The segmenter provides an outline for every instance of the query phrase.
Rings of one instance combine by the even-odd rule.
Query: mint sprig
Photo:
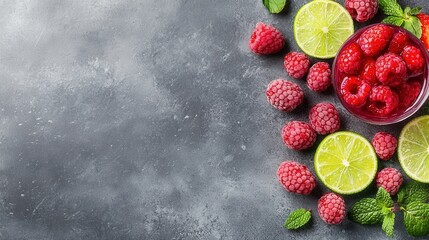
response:
[[[411,202],[413,203],[410,203],[405,211],[404,216],[404,221],[405,227],[408,233],[413,236],[418,237],[424,236],[428,234],[429,234],[429,204],[425,203],[415,202]]]
[[[407,6],[404,10],[399,4],[398,4],[396,0],[379,0],[379,6],[387,16],[382,22],[402,27],[410,32],[418,38],[420,38],[422,34],[421,23],[419,19],[415,15],[419,14],[422,8],[418,7],[411,8]]]
[[[284,8],[286,4],[286,0],[262,0],[263,5],[267,8],[270,13],[280,13]]]
[[[382,230],[385,232],[387,236],[392,237],[393,237],[394,230],[394,226],[395,214],[392,212],[388,212],[384,217],[382,224]]]
[[[307,224],[311,218],[311,213],[310,211],[303,208],[300,208],[291,213],[284,223],[284,227],[290,230],[292,230],[300,228]]]

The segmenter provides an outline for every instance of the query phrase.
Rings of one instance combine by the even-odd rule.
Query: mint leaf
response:
[[[420,13],[422,9],[421,7],[416,7],[412,8],[409,12],[409,15],[416,15]]]
[[[284,8],[286,4],[286,0],[262,0],[264,6],[268,9],[270,13],[280,13]]]
[[[408,18],[403,20],[405,21],[403,23],[401,26],[402,27],[410,32],[418,38],[420,39],[422,34],[421,23],[419,19],[417,17],[413,16],[408,16]]]
[[[402,187],[398,193],[398,202],[402,205],[400,206],[407,207],[408,203],[415,202],[426,203],[429,199],[429,189],[428,185],[427,185],[413,181],[408,183],[407,183]]]
[[[380,187],[377,192],[376,197],[376,202],[380,208],[391,208],[393,205],[393,201],[389,194],[384,188]]]
[[[386,234],[387,236],[392,237],[393,237],[394,227],[395,214],[392,212],[388,213],[390,214],[385,215],[382,224],[382,229]]]
[[[290,230],[295,229],[297,229],[305,225],[311,218],[311,212],[303,208],[299,209],[298,209],[291,213],[284,223],[284,227]]]
[[[402,17],[392,16],[388,16],[387,18],[383,19],[382,23],[393,24],[391,25],[401,26],[403,24],[404,20]]]
[[[404,214],[404,221],[405,227],[408,233],[413,236],[417,237],[424,236],[428,234],[429,234],[429,204],[425,203],[413,202],[411,202],[407,207]]]
[[[365,198],[355,203],[349,212],[349,219],[360,224],[374,224],[382,222],[383,218],[382,209],[377,203],[376,199],[372,198]]]
[[[397,2],[396,0],[379,0],[379,5],[380,7],[386,15],[402,17],[403,15],[403,11],[401,7]]]

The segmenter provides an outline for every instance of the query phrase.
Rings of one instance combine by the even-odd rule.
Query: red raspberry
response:
[[[287,73],[292,77],[296,79],[299,79],[304,77],[307,73],[310,65],[310,61],[308,57],[305,54],[297,52],[289,52],[284,58],[284,66]]]
[[[378,55],[386,48],[392,37],[395,31],[390,27],[386,25],[376,25],[364,31],[357,41],[365,55],[373,57]]]
[[[361,73],[360,71],[359,77],[364,81],[371,85],[379,85],[380,83],[377,78],[376,75],[376,64],[375,66],[376,61],[374,59],[370,58],[366,58],[363,63],[363,67]]]
[[[365,104],[371,90],[371,86],[357,77],[345,77],[341,85],[340,90],[341,95],[345,102],[349,104],[350,105],[358,107],[363,105]]]
[[[345,47],[341,52],[338,57],[337,64],[340,71],[346,74],[352,75],[358,73],[361,67],[363,57],[363,53],[360,47],[357,43],[351,43],[351,44]]]
[[[389,86],[376,86],[372,88],[369,98],[369,101],[368,110],[379,116],[386,116],[393,112],[397,107],[399,103],[399,98],[396,92],[392,91]]]
[[[341,223],[344,219],[346,215],[346,207],[344,199],[339,195],[334,193],[327,193],[320,198],[318,202],[318,212],[320,217],[325,223],[330,224],[334,224],[336,225]]]
[[[376,75],[379,80],[383,85],[398,86],[405,82],[407,78],[407,69],[406,64],[400,56],[396,54],[392,53],[386,53],[378,58],[376,61]]]
[[[408,44],[409,40],[409,39],[406,33],[401,31],[400,31],[396,33],[395,33],[389,45],[388,50],[389,52],[397,54],[401,54],[405,46]]]
[[[411,106],[417,98],[419,96],[421,89],[422,88],[420,83],[416,80],[410,80],[404,84],[398,87],[398,91],[397,92],[399,96],[399,104],[398,108],[405,109]]]
[[[403,178],[402,175],[397,169],[393,168],[385,168],[383,169],[377,173],[376,180],[376,186],[378,187],[382,187],[393,196],[394,195],[398,192],[403,182]]]
[[[270,104],[274,107],[282,111],[289,112],[293,110],[302,103],[304,98],[304,94],[300,86],[292,82],[281,79],[277,79],[270,82],[267,88],[266,93],[267,99]]]
[[[313,145],[316,140],[316,132],[312,129],[310,125],[304,122],[298,121],[291,121],[283,127],[282,132],[282,136],[284,144],[290,149],[297,150],[303,150],[309,148]]]
[[[339,130],[340,126],[340,119],[339,114],[335,106],[331,104],[326,102],[322,102],[315,105],[310,109],[309,116],[309,120],[310,124],[315,131],[320,134],[324,135],[335,132],[335,131]]]
[[[282,33],[272,26],[259,22],[254,29],[249,41],[249,46],[252,51],[257,54],[271,54],[279,52],[283,47],[285,45],[285,41],[284,37]]]
[[[307,85],[312,91],[319,92],[325,91],[331,84],[331,71],[330,66],[328,63],[324,62],[319,62],[315,64],[310,68],[309,73],[307,77]]]
[[[287,191],[298,194],[309,195],[316,186],[316,180],[313,174],[309,170],[306,166],[294,161],[285,161],[280,164],[277,171],[277,175],[278,179],[282,185]]]
[[[352,17],[354,19],[359,22],[364,22],[374,17],[378,10],[378,1],[376,0],[345,0],[345,7]]]
[[[423,68],[425,64],[425,61],[422,52],[416,47],[411,45],[407,45],[404,49],[401,55],[406,64],[407,68],[410,70],[411,74],[409,75],[414,76],[415,76],[419,75],[423,73]]]
[[[390,159],[394,154],[396,150],[397,146],[397,139],[392,135],[385,132],[379,132],[377,133],[376,133],[372,140],[372,144],[379,158],[386,161]]]

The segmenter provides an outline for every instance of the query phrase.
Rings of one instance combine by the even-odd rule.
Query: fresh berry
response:
[[[252,51],[257,54],[263,54],[263,55],[276,53],[280,51],[283,47],[285,45],[285,41],[284,37],[282,33],[272,26],[259,22],[254,29],[249,41],[249,46]]]
[[[414,80],[408,80],[406,83],[398,87],[398,91],[397,92],[399,96],[399,108],[404,109],[408,108],[412,105],[419,95],[421,90],[421,85],[418,81]]]
[[[372,140],[372,144],[379,158],[386,161],[390,159],[394,154],[396,150],[397,146],[397,139],[392,135],[385,132],[379,132],[377,133],[376,133]]]
[[[320,198],[318,202],[318,212],[320,217],[325,223],[330,224],[339,224],[343,221],[346,216],[346,207],[344,199],[341,196],[334,193],[327,193]]]
[[[425,64],[425,61],[422,52],[416,47],[411,45],[407,45],[404,49],[401,55],[406,64],[407,68],[409,69],[411,73],[410,75],[412,76],[416,76],[423,73],[423,68]]]
[[[376,64],[375,66],[376,61],[374,59],[370,58],[366,58],[363,63],[361,73],[360,71],[359,77],[364,81],[371,85],[376,85],[380,84],[376,76]]]
[[[296,79],[299,79],[304,77],[307,73],[310,65],[310,61],[308,57],[303,53],[297,52],[289,52],[284,58],[284,66],[287,73],[292,77]]]
[[[396,54],[392,53],[386,53],[378,58],[376,61],[376,75],[379,81],[384,85],[394,86],[398,86],[405,82],[407,78],[407,68],[406,64],[400,56]]]
[[[339,55],[337,61],[338,69],[342,72],[346,74],[351,75],[358,73],[361,67],[363,57],[363,53],[360,47],[357,43],[352,43],[344,48]]]
[[[402,175],[397,169],[393,168],[385,168],[383,169],[377,173],[376,180],[376,186],[378,187],[382,187],[393,196],[394,195],[398,192],[403,182],[403,178]]]
[[[357,41],[365,55],[372,57],[379,55],[388,45],[395,31],[390,27],[386,25],[376,25],[364,31]]]
[[[297,150],[303,150],[311,147],[314,143],[316,139],[316,133],[310,125],[304,122],[298,121],[291,121],[283,127],[282,132],[282,136],[284,144],[290,149]]]
[[[278,179],[284,188],[288,191],[294,193],[306,195],[310,194],[312,190],[316,187],[316,180],[314,176],[306,166],[294,161],[285,161],[280,164],[277,171],[277,175]]]
[[[342,97],[347,104],[357,107],[364,105],[366,102],[368,97],[371,90],[371,86],[367,83],[363,81],[358,77],[346,77],[343,81],[340,88],[340,92]]]
[[[324,135],[335,132],[335,131],[339,130],[340,126],[340,119],[339,114],[337,110],[334,105],[329,103],[323,102],[315,105],[310,109],[309,116],[309,120],[310,124],[315,131],[320,134]]]
[[[395,33],[390,43],[388,48],[388,52],[394,53],[400,55],[402,52],[405,46],[409,43],[409,39],[406,33],[402,31],[398,31],[400,32]]]
[[[374,17],[378,10],[378,1],[376,0],[345,0],[345,7],[352,17],[354,19],[359,22],[364,22]]]
[[[270,82],[267,88],[266,93],[267,99],[270,104],[274,107],[282,111],[289,112],[293,110],[302,103],[304,98],[304,94],[300,86],[292,82],[281,79],[277,79]]]
[[[379,116],[386,116],[393,112],[397,107],[399,103],[399,98],[396,92],[392,91],[389,86],[376,86],[371,89],[370,97],[369,95],[369,101],[368,110],[373,113]]]
[[[315,64],[310,68],[307,78],[307,85],[312,91],[319,92],[325,91],[331,84],[331,71],[330,66],[328,63],[324,62],[319,62]]]
[[[429,51],[429,15],[425,14],[417,14],[416,16],[418,17],[421,23],[422,27],[422,35],[420,39],[424,44],[427,50],[428,49]]]

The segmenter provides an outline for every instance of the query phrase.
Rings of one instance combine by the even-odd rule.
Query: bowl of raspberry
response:
[[[415,113],[423,106],[429,95],[428,72],[429,55],[422,42],[409,32],[399,27],[387,24],[374,24],[359,30],[346,41],[340,49],[333,63],[333,83],[335,91],[341,103],[351,114],[368,123],[379,125],[393,124],[407,119]]]

